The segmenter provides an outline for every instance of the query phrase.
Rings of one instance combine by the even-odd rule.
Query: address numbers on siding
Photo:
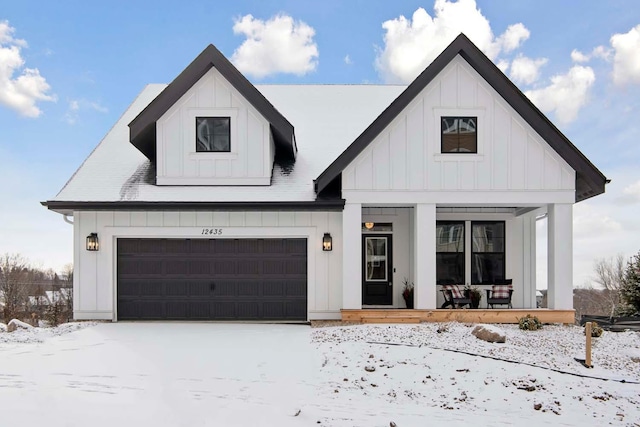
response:
[[[223,229],[219,228],[203,228],[201,234],[203,235],[207,235],[218,236],[223,234]]]

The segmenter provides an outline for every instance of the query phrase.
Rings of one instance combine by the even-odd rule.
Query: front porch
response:
[[[541,312],[545,320],[552,323],[573,323],[572,296],[572,205],[565,203],[524,203],[508,206],[504,203],[487,203],[482,206],[468,204],[464,206],[428,204],[346,203],[343,215],[343,280],[342,319],[346,320],[344,312],[367,310],[364,319],[391,318],[398,308],[403,318],[419,321],[489,321],[481,319],[490,318],[499,323],[514,323],[529,312],[537,312],[536,225],[538,219],[546,217],[548,225],[546,248],[548,263],[547,276],[549,312]],[[467,310],[437,309],[445,303],[441,287],[444,280],[457,284],[459,288],[470,287],[478,289],[482,296],[479,309],[470,310],[471,314],[461,314]],[[486,291],[505,278],[513,281],[513,291],[511,301],[514,310],[488,310]],[[421,310],[408,316],[402,294],[405,283],[414,283],[414,308]]]
[[[575,310],[571,309],[451,309],[359,309],[342,309],[341,314],[342,321],[362,323],[402,323],[443,322],[456,321],[462,323],[518,323],[518,319],[530,314],[537,317],[542,323],[554,323],[573,324],[575,320]]]

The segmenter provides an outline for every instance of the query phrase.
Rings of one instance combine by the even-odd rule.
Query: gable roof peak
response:
[[[576,202],[604,193],[604,188],[608,180],[529,99],[464,33],[460,33],[359,136],[343,153],[314,180],[315,191],[319,194],[340,176],[342,172],[409,104],[456,56],[460,56],[556,151],[576,172]]]
[[[170,84],[129,123],[130,133],[130,142],[149,159],[154,161],[156,152],[156,123],[158,119],[213,67],[270,123],[277,149],[287,157],[295,159],[297,152],[294,134],[294,126],[282,115],[275,108],[213,44],[209,44]]]

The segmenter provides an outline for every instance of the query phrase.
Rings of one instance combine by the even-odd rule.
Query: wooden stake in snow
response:
[[[592,334],[592,322],[586,322],[585,327],[586,343],[586,347],[585,366],[592,369],[591,356]]]

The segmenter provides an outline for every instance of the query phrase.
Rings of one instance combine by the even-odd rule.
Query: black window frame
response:
[[[472,241],[470,250],[471,254],[471,283],[475,285],[488,284],[492,284],[497,280],[504,280],[506,275],[506,264],[507,260],[506,255],[506,241],[507,243],[506,234],[506,221],[489,221],[486,220],[482,221],[471,221],[470,228],[471,237]],[[474,250],[473,240],[474,238],[474,225],[492,224],[491,225],[501,224],[503,229],[502,244],[502,252],[479,252]],[[475,274],[476,270],[476,254],[489,255],[502,255],[502,268],[498,275],[494,275],[493,280],[489,279],[478,282]]]
[[[478,154],[478,116],[441,116],[440,120],[441,126],[441,154]],[[474,151],[444,151],[445,124],[445,120],[463,120],[465,119],[472,119],[475,125],[474,140]],[[458,150],[460,149],[460,141],[458,137]],[[458,133],[456,134],[460,135],[458,125]]]
[[[461,240],[461,252],[455,252],[445,251],[447,252],[438,251],[438,240],[436,240],[436,284],[444,280],[447,281],[452,280],[456,283],[461,284],[465,283],[466,267],[466,225],[465,221],[456,221],[446,220],[444,221],[436,221],[436,239],[440,238],[437,234],[437,228],[441,225],[456,225],[461,226],[462,233]],[[459,278],[445,277],[439,277],[440,270],[438,268],[438,264],[444,264],[439,262],[441,258],[446,255],[450,257],[452,254],[456,254],[456,257],[461,261],[459,266],[460,270]]]
[[[230,153],[232,141],[231,140],[231,117],[227,116],[195,116],[195,127],[196,131],[195,136],[195,148],[197,153]],[[228,144],[228,148],[225,150],[206,150],[200,149],[198,142],[198,128],[199,120],[203,119],[223,120],[227,120],[227,132],[223,135],[227,137]],[[215,140],[216,134],[213,134]],[[215,142],[214,142],[213,146],[215,146]]]

